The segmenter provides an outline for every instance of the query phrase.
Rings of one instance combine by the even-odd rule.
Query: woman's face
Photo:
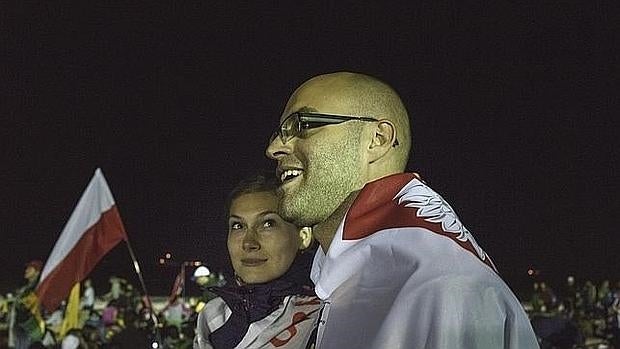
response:
[[[236,274],[246,283],[252,284],[257,283],[264,283],[275,279],[283,275],[290,267],[301,244],[299,230],[296,226],[283,220],[277,213],[278,204],[276,195],[271,192],[254,192],[240,195],[232,201],[229,212],[228,227],[228,239],[227,243],[231,261]]]

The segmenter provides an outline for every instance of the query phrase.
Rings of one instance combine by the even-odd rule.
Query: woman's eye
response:
[[[263,224],[263,227],[266,228],[274,227],[276,224],[275,220],[271,219],[267,219],[269,220],[265,220]]]
[[[242,229],[242,224],[238,222],[234,222],[230,224],[230,230],[237,230]]]

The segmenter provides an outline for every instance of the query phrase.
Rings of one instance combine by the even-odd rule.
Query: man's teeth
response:
[[[287,170],[283,172],[282,173],[280,178],[282,182],[283,182],[288,179],[290,179],[298,176],[303,172],[300,170]]]

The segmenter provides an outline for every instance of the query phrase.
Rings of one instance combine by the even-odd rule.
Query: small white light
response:
[[[197,268],[194,273],[194,277],[209,276],[211,273],[209,269],[206,266],[202,265]]]
[[[159,343],[155,341],[153,343],[152,341],[151,347],[154,349],[160,348],[159,347]]]

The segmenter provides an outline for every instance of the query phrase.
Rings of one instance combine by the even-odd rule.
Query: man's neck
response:
[[[360,191],[358,190],[350,193],[347,197],[333,213],[324,221],[317,224],[312,228],[313,236],[319,243],[325,254],[328,250],[339,226],[348,210],[353,203]]]

